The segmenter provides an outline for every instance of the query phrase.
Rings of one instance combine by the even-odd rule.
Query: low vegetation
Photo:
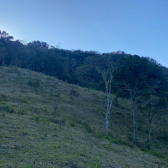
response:
[[[0,127],[0,167],[4,167],[31,168],[36,167],[40,168],[51,167],[69,167],[73,168],[84,167],[117,167],[131,167],[135,168],[144,167],[168,167],[168,147],[167,143],[168,137],[168,114],[163,112],[168,109],[162,109],[163,114],[156,116],[152,123],[152,128],[150,144],[148,142],[148,130],[149,122],[144,113],[138,111],[137,128],[139,138],[139,142],[136,146],[133,142],[133,113],[131,100],[119,98],[113,95],[110,96],[114,103],[111,109],[108,135],[105,135],[105,118],[106,114],[105,97],[105,93],[86,88],[82,88],[43,74],[11,66],[7,67],[0,66],[0,114],[1,118]]]

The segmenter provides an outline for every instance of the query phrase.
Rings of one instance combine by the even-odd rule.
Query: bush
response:
[[[55,94],[55,97],[59,98],[61,95],[59,92]]]
[[[70,92],[71,95],[74,96],[79,96],[79,93],[72,87],[72,88]]]
[[[151,150],[151,147],[150,142],[146,141],[145,144],[146,148],[149,150]]]
[[[147,148],[143,148],[141,149],[142,151],[154,156],[165,159],[167,157],[163,154],[152,150],[145,149]]]
[[[35,120],[36,122],[40,122],[40,115],[35,115]]]
[[[48,117],[46,117],[42,119],[43,124],[45,124],[49,126],[50,121]]]
[[[0,96],[0,98],[8,98],[6,97],[8,96],[3,93],[1,93]]]
[[[157,139],[164,141],[166,141],[167,143],[168,139],[168,134],[165,130],[161,133],[160,137],[159,135]]]
[[[18,112],[18,114],[23,115],[27,113],[26,109],[22,108],[20,108]]]
[[[89,133],[93,133],[93,131],[91,127],[88,123],[84,122],[83,127],[84,125],[84,127],[88,132]]]
[[[117,107],[119,106],[118,99],[118,97],[116,95],[115,98],[113,100],[113,105]]]
[[[59,120],[54,118],[50,118],[50,122],[52,122],[56,124],[59,124],[60,121]]]
[[[73,128],[75,125],[76,124],[72,121],[70,121],[70,124]]]
[[[49,92],[50,97],[51,96],[54,96],[54,92],[52,87]]]
[[[40,86],[40,80],[34,79],[33,80],[29,80],[28,85],[34,87],[35,87],[35,88]]]
[[[78,124],[82,124],[82,122],[81,118],[76,121]]]
[[[10,106],[11,105],[5,104],[1,104],[0,106],[0,110],[3,111],[9,112],[9,113],[13,112],[13,111]]]

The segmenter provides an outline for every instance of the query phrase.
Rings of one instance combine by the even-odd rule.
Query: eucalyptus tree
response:
[[[114,73],[114,81],[122,83],[122,88],[125,88],[128,92],[132,101],[133,105],[133,112],[134,132],[134,143],[138,143],[137,121],[136,98],[139,96],[145,93],[145,92],[156,93],[157,91],[157,94],[161,93],[165,88],[165,79],[162,72],[160,67],[156,64],[151,62],[148,58],[136,56],[132,56],[125,58],[123,58],[117,61],[116,66]]]
[[[113,73],[114,67],[113,65],[109,63],[108,68],[107,70],[101,70],[100,68],[96,68],[98,69],[96,70],[102,74],[102,77],[105,83],[106,100],[106,122],[105,131],[105,135],[109,134],[108,133],[109,119],[110,112],[112,105],[112,100],[110,99],[111,91],[111,86],[113,78]]]

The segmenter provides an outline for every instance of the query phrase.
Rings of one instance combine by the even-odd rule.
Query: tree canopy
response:
[[[150,61],[148,58],[136,56],[132,56],[125,58],[119,59],[116,64],[116,67],[114,71],[114,83],[118,83],[128,92],[126,93],[130,95],[130,97],[133,103],[134,127],[134,142],[136,143],[138,142],[137,123],[137,117],[136,102],[136,98],[141,95],[146,95],[147,93],[156,95],[160,96],[161,95],[163,96],[167,90],[168,86],[167,83],[166,78],[163,73],[160,66],[159,65],[155,63]],[[129,97],[128,95],[126,96]]]

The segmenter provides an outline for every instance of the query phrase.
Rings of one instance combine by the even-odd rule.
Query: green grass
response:
[[[144,167],[157,167],[161,163],[163,167],[167,167],[168,158],[166,157],[168,154],[167,136],[168,118],[166,115],[156,118],[153,127],[151,146],[151,150],[147,150],[145,144],[147,137],[146,131],[148,127],[147,121],[142,114],[138,113],[138,118],[139,138],[142,143],[140,147],[138,147],[132,143],[133,130],[132,127],[132,103],[128,100],[119,99],[112,108],[110,118],[109,133],[108,137],[104,135],[105,125],[105,94],[94,90],[83,88],[73,85],[68,84],[55,78],[31,71],[22,69],[15,67],[0,67],[0,156],[0,167],[4,168],[9,167],[26,168],[37,167],[41,168],[52,167],[96,167],[131,167],[135,168]]]

